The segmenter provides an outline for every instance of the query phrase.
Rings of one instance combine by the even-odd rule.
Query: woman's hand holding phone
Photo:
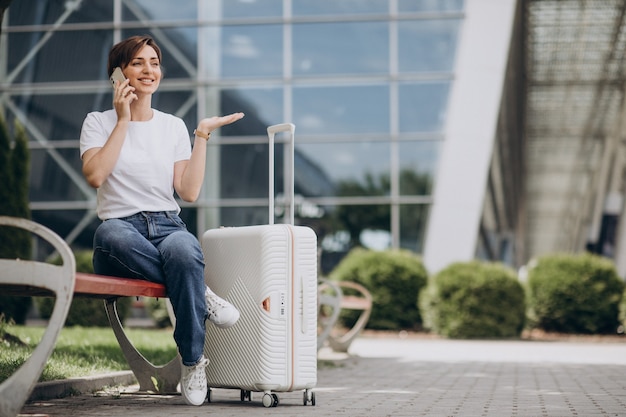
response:
[[[134,93],[135,88],[130,85],[128,80],[124,75],[120,67],[116,67],[113,72],[110,78],[114,91],[113,98],[113,104],[118,116],[118,120],[130,120],[130,104],[132,101],[137,99],[137,97]]]
[[[125,82],[126,78],[123,73],[120,67],[116,67],[110,77],[110,80],[113,88],[115,89],[116,85],[116,81],[119,81],[120,85],[124,80]]]

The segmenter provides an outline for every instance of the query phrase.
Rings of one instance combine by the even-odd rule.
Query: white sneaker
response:
[[[203,404],[207,397],[207,382],[205,369],[210,362],[203,356],[196,365],[188,366],[182,365],[181,388],[181,394],[187,405],[193,405],[198,406]]]
[[[208,313],[208,320],[218,327],[221,328],[228,328],[234,325],[238,320],[240,316],[240,312],[232,304],[216,295],[216,294],[207,287],[206,286],[205,295]]]

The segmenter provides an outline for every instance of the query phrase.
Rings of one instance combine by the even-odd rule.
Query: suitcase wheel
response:
[[[245,390],[241,390],[240,393],[240,397],[241,401],[251,401],[252,399],[252,395],[251,391]]]
[[[266,392],[263,396],[262,400],[263,406],[267,408],[271,407],[275,407],[279,405],[279,399],[277,395],[278,394]]]
[[[310,402],[312,406],[315,406],[315,392],[309,389],[306,389],[303,393],[303,405],[305,406]]]

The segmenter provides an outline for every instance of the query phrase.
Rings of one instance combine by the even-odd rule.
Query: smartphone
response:
[[[110,77],[111,85],[112,83],[113,88],[115,88],[115,82],[118,81],[122,82],[127,79],[126,78],[123,73],[120,67],[116,67]]]

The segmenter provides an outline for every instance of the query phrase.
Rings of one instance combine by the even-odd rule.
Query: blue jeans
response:
[[[106,220],[97,227],[94,237],[94,248],[93,265],[96,274],[141,279],[164,284],[176,317],[176,327],[174,331],[174,337],[184,365],[190,366],[198,363],[203,353],[207,312],[204,277],[204,258],[199,242],[186,228],[185,224],[175,212],[142,212],[123,218]]]

